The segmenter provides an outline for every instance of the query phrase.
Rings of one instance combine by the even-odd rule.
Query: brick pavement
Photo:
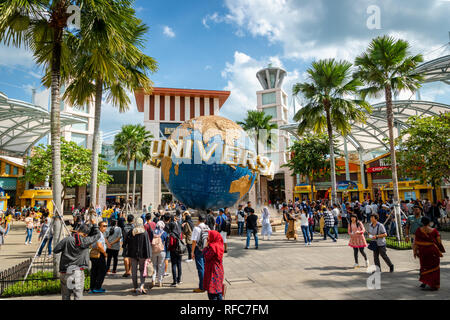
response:
[[[353,250],[347,245],[348,239],[346,235],[334,243],[330,240],[324,241],[316,237],[311,247],[305,247],[301,235],[296,242],[287,240],[279,227],[270,241],[260,241],[259,250],[253,250],[254,243],[252,239],[250,250],[244,250],[245,239],[235,236],[229,238],[228,251],[224,259],[225,278],[228,282],[227,299],[252,300],[266,299],[270,300],[285,299],[318,300],[351,299],[450,299],[450,254],[445,254],[441,261],[441,290],[434,292],[425,292],[418,289],[418,274],[419,262],[413,258],[411,250],[403,251],[388,249],[388,254],[395,265],[395,272],[391,274],[382,260],[381,290],[369,290],[366,286],[367,274],[365,268],[353,269]],[[176,300],[180,299],[193,300],[207,300],[206,294],[192,292],[198,283],[195,262],[183,262],[183,284],[176,288],[170,288],[171,276],[165,279],[163,288],[154,287],[147,295],[134,295],[131,291],[132,283],[130,278],[122,278],[123,264],[120,259],[117,276],[107,276],[103,285],[108,293],[99,295],[85,295],[85,300],[108,299],[135,300]],[[0,252],[0,269],[4,269],[5,265],[22,261],[27,256],[31,256],[37,241],[33,241],[33,245],[26,247],[23,243],[25,235],[13,229],[11,238]],[[60,295],[17,298],[18,299],[60,300]],[[450,235],[444,233],[444,246],[450,249]],[[366,249],[371,263],[373,262],[373,253]]]

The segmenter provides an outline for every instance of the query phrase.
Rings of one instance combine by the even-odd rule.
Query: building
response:
[[[279,130],[274,130],[273,138],[277,149],[273,150],[269,149],[259,153],[268,157],[275,165],[275,173],[274,178],[271,182],[265,177],[261,177],[261,204],[271,201],[272,202],[293,200],[294,182],[291,171],[287,168],[282,168],[282,165],[286,164],[289,158],[288,150],[290,138],[288,132]],[[256,92],[257,98],[257,110],[272,116],[272,121],[279,126],[288,124],[288,96],[282,88],[283,81],[287,73],[283,69],[270,66],[257,72],[256,76],[262,86],[262,90]],[[257,203],[255,186],[249,193],[249,199],[255,203]]]
[[[138,109],[143,115],[143,121],[146,129],[152,133],[154,137],[161,138],[167,138],[181,123],[199,116],[218,115],[221,108],[230,95],[230,91],[187,89],[165,88],[154,88],[149,95],[142,90],[135,90],[135,96]],[[162,180],[161,169],[144,164],[142,170],[142,204],[148,205],[152,204],[154,207],[162,202],[167,202],[172,200],[172,196]]]
[[[20,205],[20,196],[25,189],[25,182],[19,179],[24,176],[24,163],[22,158],[18,158],[6,156],[0,156],[0,187],[3,193],[3,197],[0,201],[4,202],[3,206],[7,205],[10,206],[16,206]],[[2,210],[2,206],[0,204],[0,210]]]

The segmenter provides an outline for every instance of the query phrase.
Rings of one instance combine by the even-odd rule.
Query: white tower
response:
[[[263,90],[257,92],[257,110],[272,116],[272,121],[279,126],[288,124],[288,96],[282,88],[283,81],[286,76],[287,72],[281,68],[273,67],[269,63],[269,66],[259,71],[256,76],[262,86]],[[290,170],[287,168],[281,168],[282,165],[286,164],[289,158],[288,150],[289,146],[289,137],[287,132],[279,130],[277,136],[273,137],[275,141],[275,150],[269,151],[266,155],[275,163],[275,185],[279,186],[284,184],[284,199],[279,200],[287,201],[293,199],[294,183]],[[267,180],[263,178],[261,182],[262,198],[263,201],[271,199],[268,193]]]

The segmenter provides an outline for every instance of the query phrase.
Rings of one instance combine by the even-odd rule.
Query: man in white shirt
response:
[[[376,201],[374,201],[372,205],[372,214],[377,213],[378,213],[378,205]]]
[[[334,203],[332,212],[334,219],[335,223],[333,228],[335,233],[335,238],[338,239],[338,216],[340,215],[340,211],[337,204],[335,204]]]
[[[204,259],[202,251],[203,250],[207,240],[207,231],[211,229],[205,224],[206,217],[201,213],[198,218],[198,224],[193,230],[191,238],[192,240],[192,259],[195,260],[196,266],[198,272],[199,282],[199,287],[193,290],[194,292],[199,293],[204,292],[203,284],[204,270]]]
[[[236,214],[238,225],[238,234],[239,236],[243,236],[244,225],[245,221],[245,213],[243,209],[241,208],[244,207],[240,204],[237,209]]]
[[[366,222],[369,221],[370,221],[370,216],[372,213],[372,207],[370,202],[365,205],[365,218]]]

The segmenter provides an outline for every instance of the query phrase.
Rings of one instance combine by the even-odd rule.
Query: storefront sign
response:
[[[388,166],[378,166],[380,167],[375,167],[367,168],[367,173],[370,173],[381,172],[385,170],[390,169],[390,167]]]

